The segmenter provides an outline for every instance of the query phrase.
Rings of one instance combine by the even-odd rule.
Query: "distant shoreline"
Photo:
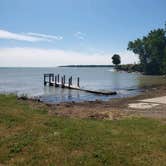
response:
[[[112,65],[65,65],[61,66],[57,66],[60,67],[83,67],[81,68],[88,67],[115,67]]]
[[[114,67],[114,65],[62,65],[60,66],[55,66],[41,67],[30,67],[32,66],[26,67],[19,66],[17,67],[18,66],[12,67],[14,66],[10,67],[0,67],[0,69],[6,69],[19,68],[51,68],[64,67],[84,67],[82,68],[87,67]]]

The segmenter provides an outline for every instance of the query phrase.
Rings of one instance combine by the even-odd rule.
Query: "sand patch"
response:
[[[166,104],[166,96],[162,96],[164,97],[150,98],[152,99],[139,100],[142,102],[154,103],[161,104]]]
[[[130,107],[128,108],[141,109],[149,109],[159,105],[160,104],[148,103],[134,103],[127,105]]]

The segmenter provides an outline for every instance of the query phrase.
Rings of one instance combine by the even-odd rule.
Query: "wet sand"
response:
[[[76,118],[80,118],[99,119],[106,119],[115,120],[122,119],[128,117],[135,117],[140,116],[161,119],[166,119],[166,104],[162,103],[157,104],[153,107],[140,109],[139,107],[137,108],[132,108],[128,106],[131,104],[136,104],[142,102],[141,100],[154,98],[157,97],[166,96],[166,86],[156,86],[158,87],[154,87],[146,88],[141,94],[134,97],[130,97],[117,99],[112,99],[109,101],[102,101],[86,102],[74,103],[76,102],[69,103],[51,104],[47,104],[37,101],[32,100],[28,100],[29,103],[32,107],[39,108],[47,109],[49,114],[58,116]]]

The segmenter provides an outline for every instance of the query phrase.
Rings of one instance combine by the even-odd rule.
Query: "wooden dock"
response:
[[[66,80],[66,76],[64,75],[62,76],[58,75],[60,74],[56,75],[52,73],[47,73],[49,74],[44,74],[44,85],[47,86],[45,85],[57,87],[70,89],[82,91],[96,94],[103,95],[114,95],[118,93],[114,91],[99,91],[84,89],[80,87],[80,79],[81,78],[77,77],[77,84],[75,85],[73,85],[73,80],[72,76],[68,78],[67,82]]]

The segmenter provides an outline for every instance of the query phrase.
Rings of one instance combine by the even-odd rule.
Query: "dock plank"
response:
[[[115,91],[103,91],[91,90],[82,88],[79,86],[78,85],[80,84],[77,84],[77,86],[66,83],[60,82],[58,82],[53,79],[50,78],[55,76],[53,75],[55,74],[50,73],[52,74],[44,74],[44,85],[46,85],[58,87],[70,89],[82,91],[95,94],[102,95],[115,95],[118,93]],[[48,77],[49,79],[49,81],[46,80],[45,77]],[[65,79],[65,76],[64,77]]]

